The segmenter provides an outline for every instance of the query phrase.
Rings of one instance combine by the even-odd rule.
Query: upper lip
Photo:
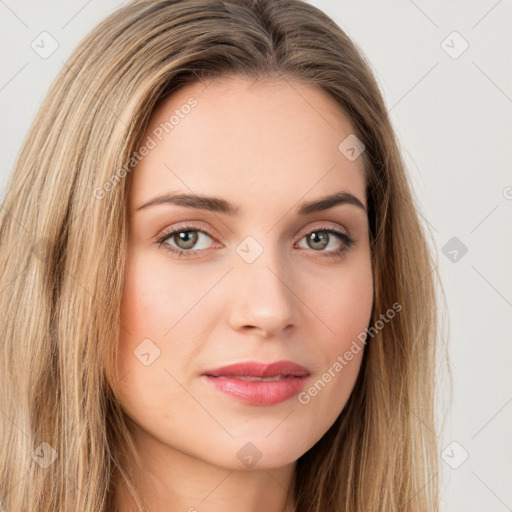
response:
[[[233,364],[205,371],[202,375],[211,376],[249,376],[256,377],[295,376],[299,377],[309,375],[308,369],[291,361],[283,360],[269,363],[262,363],[255,361],[251,361]]]

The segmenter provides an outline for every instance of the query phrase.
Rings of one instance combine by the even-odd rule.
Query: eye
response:
[[[192,226],[185,225],[167,232],[156,241],[165,250],[176,254],[179,256],[189,256],[198,254],[193,248],[200,250],[208,249],[212,242],[208,243],[208,239],[212,240],[210,236],[204,231]],[[196,247],[197,243],[200,245]]]
[[[316,252],[326,253],[325,256],[337,256],[344,255],[345,251],[349,249],[356,241],[347,233],[332,227],[319,227],[306,233],[301,240],[305,240],[309,248]],[[323,250],[327,248],[331,250]]]

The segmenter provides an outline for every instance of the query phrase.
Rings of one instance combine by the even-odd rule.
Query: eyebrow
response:
[[[137,211],[156,205],[170,204],[215,212],[235,216],[240,212],[239,206],[221,198],[192,194],[163,194],[155,197],[137,208]],[[341,190],[340,192],[311,201],[299,203],[297,210],[298,215],[303,216],[330,209],[338,205],[347,204],[355,206],[362,209],[366,212],[365,206],[357,197],[350,193]]]

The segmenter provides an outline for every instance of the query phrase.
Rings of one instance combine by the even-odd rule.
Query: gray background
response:
[[[512,360],[512,149],[512,0],[430,1],[413,0],[364,1],[316,0],[310,2],[325,11],[350,35],[370,60],[385,97],[414,184],[424,222],[433,234],[448,302],[450,329],[449,345],[454,377],[453,396],[441,439],[443,481],[442,508],[448,512],[500,512],[512,509],[512,380],[510,368]],[[113,0],[63,1],[0,0],[0,191],[3,198],[6,182],[24,135],[48,87],[72,49],[96,23],[125,2]],[[53,40],[39,35],[46,30],[59,45],[55,52],[43,59],[30,45],[49,51]]]

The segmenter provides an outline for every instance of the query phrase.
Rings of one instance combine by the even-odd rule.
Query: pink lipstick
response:
[[[309,375],[309,371],[304,367],[290,361],[279,361],[271,363],[261,363],[252,361],[234,364],[206,371],[202,374],[206,381],[220,391],[251,405],[272,405],[283,401],[297,394],[302,390]]]

